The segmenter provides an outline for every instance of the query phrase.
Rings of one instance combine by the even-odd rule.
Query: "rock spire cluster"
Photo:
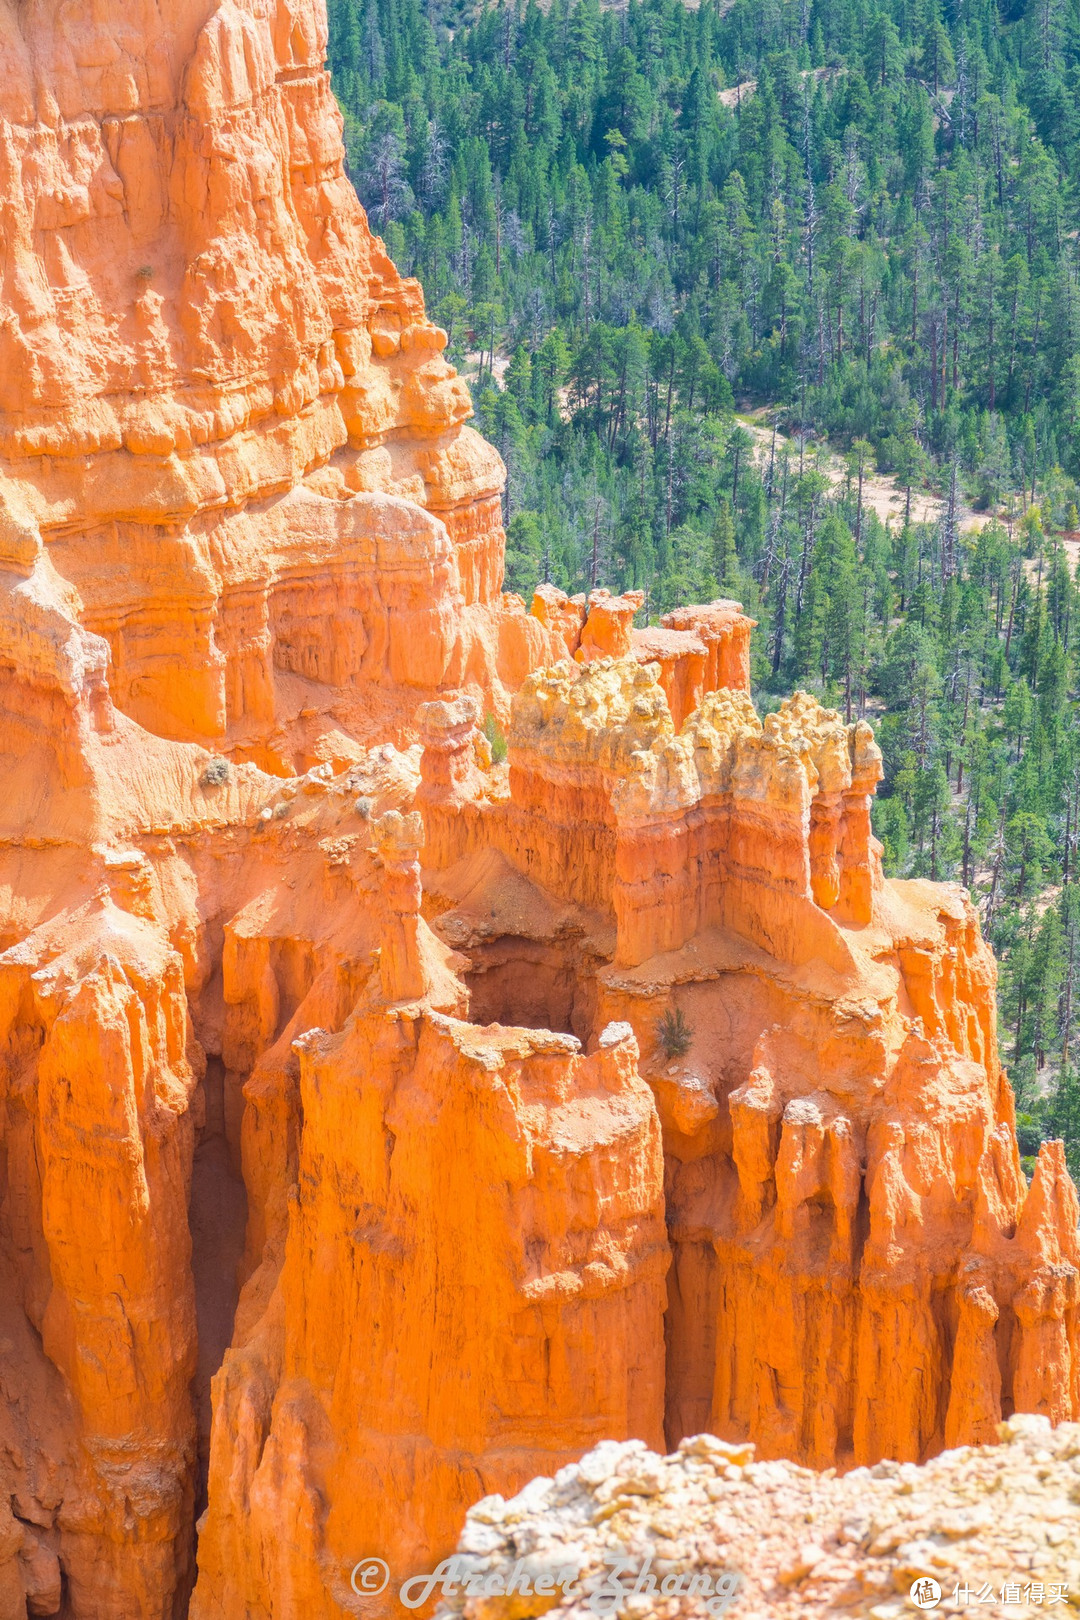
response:
[[[374,1612],[349,1575],[366,1552],[418,1569],[453,1548],[471,1502],[565,1468],[599,1442],[637,1439],[658,1451],[702,1430],[816,1467],[920,1460],[947,1446],[985,1441],[1016,1412],[1079,1416],[1077,1200],[1058,1146],[1046,1144],[1026,1185],[995,1036],[994,963],[960,889],[884,879],[869,816],[881,762],[871,734],[799,693],[762,721],[749,698],[750,620],[725,600],[635,630],[636,595],[571,598],[545,585],[531,605],[503,592],[502,463],[468,423],[469,401],[415,283],[397,275],[346,180],[320,0],[98,0],[92,7],[0,0],[0,276],[0,1526],[0,1620],[63,1614],[67,1620],[315,1620]]]

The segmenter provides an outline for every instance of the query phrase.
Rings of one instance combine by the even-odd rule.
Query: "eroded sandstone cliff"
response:
[[[701,1428],[820,1464],[911,1458],[988,1435],[1013,1410],[1078,1415],[1076,1204],[1058,1147],[1046,1146],[1026,1187],[995,1042],[994,965],[959,889],[884,881],[869,816],[880,765],[872,735],[799,695],[761,722],[748,698],[750,622],[731,601],[686,609],[636,631],[637,597],[502,596],[501,464],[466,422],[470,403],[413,284],[385,258],[343,174],[340,124],[325,74],[322,0],[100,0],[92,7],[0,0],[0,275],[0,1389],[0,1620],[339,1616],[372,1611],[349,1585],[363,1553],[418,1567],[452,1548],[471,1500],[557,1469],[603,1438],[675,1442]],[[496,765],[478,723],[491,710],[509,726],[509,762]]]

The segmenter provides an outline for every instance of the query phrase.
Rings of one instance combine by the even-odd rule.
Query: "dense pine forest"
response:
[[[1080,596],[1076,564],[1080,546],[1080,3],[1076,0],[972,0],[640,0],[606,11],[593,0],[475,8],[457,0],[331,0],[331,68],[344,116],[351,177],[398,264],[418,277],[472,387],[480,426],[507,460],[508,587],[528,596],[541,578],[577,592],[598,583],[644,589],[650,619],[682,602],[734,594],[757,619],[754,685],[762,709],[798,684],[874,724],[887,770],[874,818],[891,874],[959,880],[971,889],[1001,960],[1002,1049],[1018,1092],[1022,1149],[1060,1133],[1080,1169]]]

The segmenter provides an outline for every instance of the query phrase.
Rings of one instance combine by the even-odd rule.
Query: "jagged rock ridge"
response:
[[[1065,1612],[1080,1586],[1080,1541],[1075,1504],[1080,1428],[1070,1423],[1052,1431],[1046,1417],[1020,1416],[1001,1424],[1001,1444],[955,1449],[923,1466],[885,1461],[838,1477],[784,1462],[757,1460],[752,1446],[726,1443],[709,1436],[688,1437],[668,1458],[651,1454],[638,1442],[602,1445],[552,1479],[537,1478],[512,1500],[490,1497],[472,1509],[448,1574],[440,1617],[481,1612],[489,1620],[543,1613],[580,1617],[596,1612],[588,1598],[594,1593],[632,1605],[632,1612],[716,1616],[704,1591],[734,1591],[734,1602],[718,1607],[745,1620],[796,1620],[840,1612],[854,1620],[897,1620],[918,1611],[910,1596],[917,1583],[933,1581],[944,1614],[970,1609],[1002,1620],[1045,1607]],[[521,1596],[523,1584],[566,1571],[556,1596]]]

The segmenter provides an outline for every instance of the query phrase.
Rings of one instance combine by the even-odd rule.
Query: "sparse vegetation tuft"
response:
[[[203,787],[221,787],[229,780],[231,773],[231,768],[228,761],[224,757],[216,756],[209,761],[203,773],[202,782]]]
[[[674,1059],[684,1056],[689,1051],[694,1039],[694,1031],[681,1009],[676,1008],[665,1013],[657,1024],[657,1037],[659,1045],[667,1058]]]
[[[506,738],[495,715],[489,712],[485,717],[483,724],[483,733],[489,744],[493,762],[499,764],[505,761],[507,757],[508,747]]]

